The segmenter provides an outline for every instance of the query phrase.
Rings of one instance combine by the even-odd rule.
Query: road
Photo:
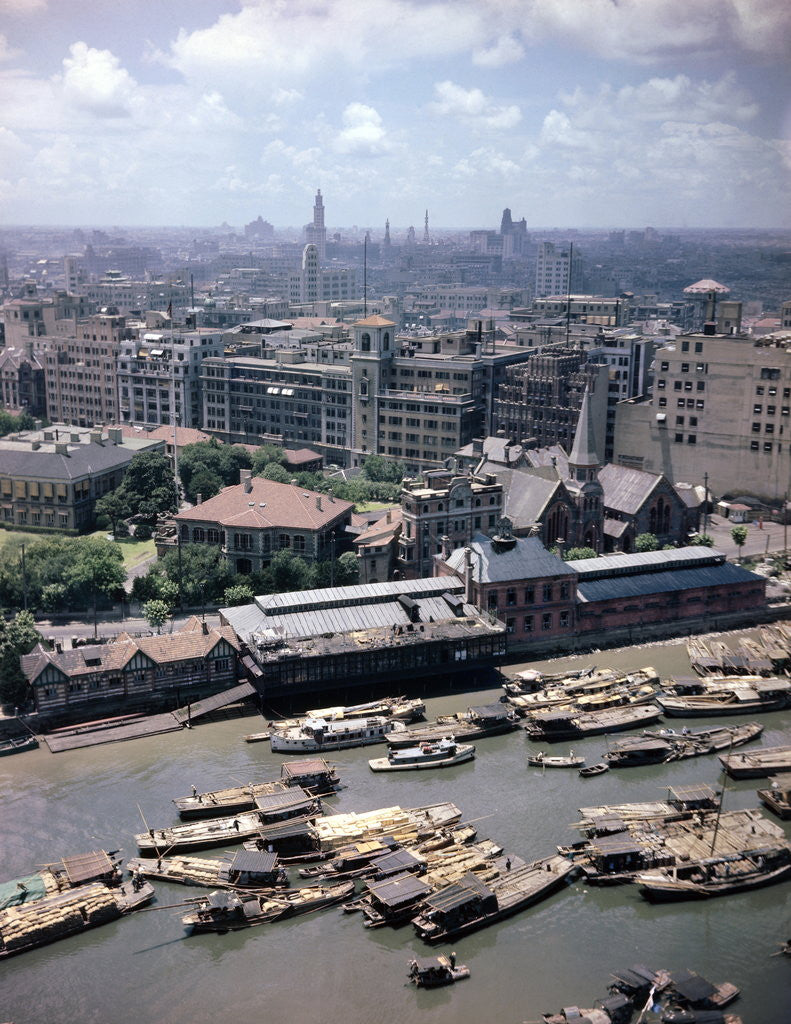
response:
[[[759,556],[769,552],[782,552],[786,543],[786,535],[791,543],[791,530],[779,523],[765,521],[762,525],[755,525],[752,521],[744,524],[747,529],[747,539],[740,553],[730,535],[735,524],[720,516],[709,515],[706,532],[712,537],[716,549],[723,551],[730,560],[736,560],[740,554],[742,558]]]

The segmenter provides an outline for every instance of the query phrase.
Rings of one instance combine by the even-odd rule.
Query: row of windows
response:
[[[540,618],[542,631],[551,631],[554,625],[554,617],[553,613],[543,613]],[[531,633],[535,632],[536,616],[531,615],[523,617],[522,628],[523,633]],[[558,618],[558,628],[568,628],[570,624],[570,613],[567,611],[560,611]],[[513,635],[516,632],[517,622],[516,618],[506,618],[506,632]]]
[[[555,586],[550,583],[541,585],[541,602],[550,604],[555,598]],[[557,589],[557,600],[569,600],[571,592],[571,584],[565,581],[560,583]],[[517,606],[518,596],[520,592],[516,587],[507,588],[505,599],[507,607]],[[530,586],[521,591],[523,595],[523,605],[535,604],[536,587]],[[487,606],[489,610],[495,610],[498,605],[498,592],[490,591],[487,595]]]
[[[701,398],[700,400],[679,398],[677,401],[677,407],[701,410],[705,409],[705,402]],[[658,400],[658,408],[667,408],[667,397],[661,396]]]

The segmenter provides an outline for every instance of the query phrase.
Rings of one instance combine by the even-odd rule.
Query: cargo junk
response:
[[[671,728],[654,731],[647,730],[642,737],[633,737],[615,743],[603,756],[610,768],[618,768],[670,762],[704,755],[742,745],[760,737],[764,727],[758,723],[748,723],[740,726],[722,727],[676,733]]]
[[[651,704],[634,707],[597,712],[555,711],[538,717],[527,719],[522,726],[530,738],[550,742],[569,740],[580,740],[586,737],[627,730],[647,725],[659,720],[661,716],[660,709]]]
[[[674,972],[653,969],[640,964],[612,972],[607,996],[596,1000],[592,1009],[580,1009],[576,1006],[566,1008],[557,1013],[544,1013],[541,1020],[546,1024],[629,1024],[640,1010],[639,1022],[650,1008],[652,1020],[657,1016],[665,1024],[742,1024],[741,1019],[734,1015],[721,1013],[723,1009],[740,996],[739,988],[728,982],[713,984],[693,971],[685,970]]]
[[[791,771],[791,746],[761,748],[753,751],[742,752],[735,754],[720,755],[719,759],[726,773],[734,779],[755,778],[766,777],[784,772]]]
[[[140,872],[145,878],[154,878],[183,885],[213,888],[258,889],[284,887],[288,885],[288,878],[276,855],[267,851],[239,850],[233,854],[222,858],[209,858],[193,856],[180,856],[169,858],[135,858],[129,861],[128,867],[131,872]]]
[[[327,795],[339,787],[340,782],[334,767],[320,757],[281,764],[281,780],[262,783],[250,783],[246,786],[238,786],[225,789],[200,793],[194,786],[192,796],[177,798],[173,801],[183,821],[234,814],[255,809],[257,797],[284,791],[292,787],[298,787],[310,794],[320,796]]]
[[[214,932],[221,933],[246,928],[320,909],[341,902],[354,893],[354,882],[340,882],[333,884],[323,884],[265,894],[244,893],[233,891],[217,891],[200,900],[192,910],[181,918],[185,928],[194,933]]]
[[[732,715],[780,710],[788,706],[791,695],[791,682],[787,679],[759,679],[748,682],[722,681],[716,690],[701,687],[699,692],[685,696],[657,695],[656,701],[668,717],[684,717]]]
[[[63,858],[60,862],[46,865],[34,874],[0,884],[0,911],[12,906],[25,905],[92,882],[102,882],[109,885],[117,885],[122,879],[121,867],[122,861],[117,855],[118,851],[101,850]]]
[[[651,902],[665,902],[694,899],[705,899],[749,891],[781,882],[791,878],[791,849],[786,845],[747,850],[729,855],[705,858],[696,862],[679,864],[636,874],[634,880],[642,896]]]
[[[639,703],[649,700],[659,682],[658,673],[651,667],[647,667],[628,673],[617,674],[611,670],[601,670],[588,676],[558,681],[550,685],[525,692],[522,684],[518,686],[513,681],[503,685],[506,695],[503,699],[526,715],[532,711],[573,704],[581,710],[601,710],[607,707],[628,703]]]
[[[14,906],[0,912],[0,958],[20,953],[59,940],[93,927],[110,922],[149,903],[154,897],[154,888],[146,882],[126,882],[113,889],[100,882],[93,882],[20,906]]]
[[[431,944],[455,939],[516,913],[547,897],[573,880],[578,872],[576,865],[566,857],[555,856],[533,862],[517,869],[507,870],[487,885],[472,873],[465,874],[462,879],[443,888],[425,899],[422,911],[411,922],[420,939]]]
[[[506,707],[501,703],[494,704],[468,707],[466,711],[440,717],[430,725],[387,735],[388,745],[393,748],[409,747],[424,742],[435,742],[449,736],[457,740],[467,741],[501,734],[515,730],[521,724],[515,710]]]

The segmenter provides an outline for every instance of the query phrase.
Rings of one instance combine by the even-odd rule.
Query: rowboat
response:
[[[579,755],[575,756],[573,750],[566,756],[551,756],[541,752],[528,756],[527,761],[528,765],[545,768],[581,768],[585,763],[585,758]]]

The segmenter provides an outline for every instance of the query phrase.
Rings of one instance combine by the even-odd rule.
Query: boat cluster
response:
[[[595,1001],[593,1008],[566,1007],[558,1013],[545,1013],[542,1017],[544,1024],[629,1024],[638,1013],[638,1021],[644,1021],[650,1011],[652,1021],[657,1019],[665,1024],[741,1024],[741,1017],[722,1011],[740,996],[739,988],[728,982],[714,984],[695,972],[687,969],[677,971],[657,970],[639,964],[612,973],[606,996]]]

